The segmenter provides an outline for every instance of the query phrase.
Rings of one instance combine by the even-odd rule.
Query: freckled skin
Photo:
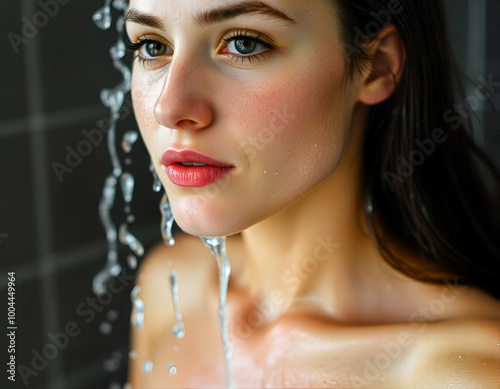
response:
[[[188,235],[228,236],[228,253],[232,268],[228,294],[229,330],[234,346],[235,377],[240,387],[399,387],[493,387],[500,379],[490,360],[500,357],[496,333],[500,325],[500,304],[479,290],[423,284],[402,276],[385,263],[370,239],[363,216],[361,152],[369,105],[385,100],[393,91],[383,75],[356,74],[346,82],[346,63],[331,2],[314,0],[266,0],[268,4],[286,13],[297,22],[291,25],[262,15],[246,15],[202,28],[191,19],[196,13],[231,4],[237,0],[130,0],[131,8],[160,17],[166,27],[165,32],[127,21],[127,31],[132,42],[145,38],[169,45],[169,54],[146,64],[134,64],[132,91],[134,107],[141,133],[170,200],[177,223]],[[141,263],[140,296],[145,304],[144,329],[132,333],[132,347],[139,357],[131,362],[130,379],[135,388],[224,387],[222,351],[217,319],[217,272],[212,257],[197,237],[182,235],[173,248],[158,247]],[[159,160],[167,148],[195,150],[234,167],[229,178],[203,188],[181,188],[170,182]],[[262,52],[260,58],[245,62],[220,53],[227,47],[223,39],[230,31],[247,29],[272,42],[275,50]],[[178,273],[180,304],[186,327],[186,337],[180,341],[171,334],[175,319],[168,279],[167,259]],[[374,43],[374,49],[390,54],[393,74],[404,60],[394,33],[385,28],[385,35]],[[397,242],[390,241],[398,255],[418,260],[418,256]],[[144,375],[140,368],[145,360],[154,361],[153,375]],[[385,364],[384,354],[390,355],[388,365],[370,370],[369,363]],[[174,360],[178,373],[172,377],[165,366]],[[404,345],[390,346],[399,339]]]

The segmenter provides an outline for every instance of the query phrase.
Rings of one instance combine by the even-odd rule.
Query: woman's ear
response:
[[[387,25],[381,31],[377,37],[370,43],[369,52],[370,55],[369,72],[365,77],[364,83],[360,91],[359,101],[367,105],[375,105],[386,100],[394,93],[401,78],[404,70],[406,59],[406,52],[401,38],[396,28],[392,25]]]

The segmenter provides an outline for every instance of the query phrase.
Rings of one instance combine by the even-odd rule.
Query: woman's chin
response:
[[[181,230],[189,235],[205,237],[222,237],[234,235],[242,231],[243,228],[234,219],[221,216],[208,218],[206,214],[197,217],[195,216],[186,217],[182,215],[176,216],[176,223]]]

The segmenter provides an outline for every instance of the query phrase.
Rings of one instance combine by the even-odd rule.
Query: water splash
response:
[[[226,237],[213,238],[205,237],[200,237],[205,246],[209,248],[217,264],[219,271],[219,305],[218,312],[219,326],[224,347],[225,367],[225,373],[226,389],[234,389],[236,386],[232,365],[232,346],[229,337],[228,330],[227,307],[227,293],[229,278],[231,270],[229,262],[226,253]]]
[[[151,162],[149,168],[150,171],[153,176],[154,181],[153,184],[153,191],[158,193],[161,191],[162,185],[158,175],[154,166],[153,162]]]
[[[162,215],[161,230],[163,239],[166,245],[171,246],[175,245],[175,240],[173,236],[172,231],[174,221],[174,217],[168,199],[167,194],[165,193],[160,203],[160,210]]]
[[[180,310],[179,300],[178,279],[177,272],[173,269],[170,274],[170,281],[175,311],[176,323],[172,329],[172,333],[178,338],[183,338],[185,334],[185,328]]]
[[[124,152],[128,154],[132,151],[133,147],[138,140],[139,138],[139,134],[135,131],[129,131],[124,134],[122,141],[122,148]]]
[[[131,233],[128,230],[128,225],[124,222],[120,227],[119,237],[122,244],[127,245],[134,254],[138,256],[144,256],[144,248],[140,241]]]
[[[142,329],[144,322],[144,304],[142,300],[137,296],[141,289],[140,286],[135,286],[131,292],[131,299],[135,312],[132,313],[131,319],[131,323],[135,329],[139,330]]]

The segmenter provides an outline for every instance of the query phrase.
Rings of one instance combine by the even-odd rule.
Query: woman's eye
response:
[[[234,39],[227,45],[226,51],[231,54],[248,55],[255,54],[269,48],[270,46],[254,38],[248,38],[250,37],[242,38]]]
[[[143,57],[148,58],[154,58],[169,54],[172,54],[169,52],[170,48],[168,46],[162,43],[154,41],[149,41],[143,43],[140,48],[140,53]]]

